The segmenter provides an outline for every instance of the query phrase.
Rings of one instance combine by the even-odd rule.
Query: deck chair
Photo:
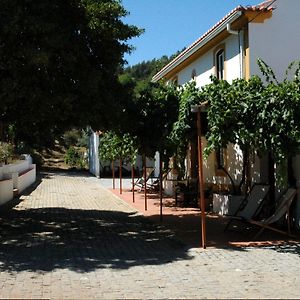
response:
[[[144,175],[142,171],[142,175],[138,178],[134,184],[134,186],[136,186],[140,188],[141,191],[144,188],[145,184]],[[146,167],[146,187],[147,185],[147,184],[151,177],[153,177],[154,173],[154,171],[155,169],[151,167]]]
[[[291,235],[290,228],[290,212],[289,214],[291,204],[297,193],[296,189],[294,188],[289,188],[281,197],[279,203],[279,205],[273,215],[266,219],[259,221],[251,220],[247,220],[250,222],[249,223],[262,227],[258,233],[253,237],[256,238],[266,229],[272,230],[283,234],[287,234],[289,236],[293,237],[295,236]],[[286,215],[287,213],[287,218],[288,230],[287,232],[278,229],[270,225],[275,223],[281,219],[282,217]]]
[[[224,231],[226,231],[234,220],[245,222],[249,220],[254,219],[260,212],[262,208],[264,201],[265,200],[270,188],[268,185],[258,184],[254,184],[250,191],[249,195],[244,199],[239,207],[233,216],[228,216],[231,218],[230,219],[225,228]]]
[[[155,178],[154,173],[149,179],[146,184],[148,190],[158,191],[159,190],[160,182],[160,173],[157,178],[156,176]],[[168,175],[171,170],[171,168],[170,168],[165,172],[163,172],[162,181],[164,182]]]

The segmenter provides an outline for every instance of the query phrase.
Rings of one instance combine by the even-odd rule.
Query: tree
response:
[[[109,125],[112,119],[108,112],[113,112],[112,107],[117,103],[118,99],[115,93],[118,89],[117,72],[124,62],[123,53],[131,51],[131,47],[127,44],[127,40],[142,33],[137,27],[124,24],[121,20],[127,13],[118,0],[46,0],[42,1],[26,0],[0,0],[1,5],[0,20],[0,86],[1,90],[0,99],[0,120],[4,125],[15,124],[15,138],[30,143],[44,144],[56,135],[73,126],[82,127],[89,124],[98,129]]]
[[[128,99],[128,101],[124,107],[124,115],[119,127],[120,132],[128,133],[132,136],[136,136],[137,138],[139,153],[147,156],[148,157],[154,157],[156,151],[163,151],[163,152],[167,158],[168,146],[171,143],[168,137],[172,129],[173,123],[176,121],[178,113],[178,105],[179,101],[178,97],[178,93],[175,86],[170,85],[166,85],[162,83],[148,83],[144,88],[138,91],[136,95]]]
[[[271,152],[277,162],[281,162],[289,157],[289,155],[295,155],[300,149],[300,66],[300,62],[296,63],[296,62],[291,63],[287,70],[286,75],[295,66],[294,74],[292,80],[289,80],[287,76],[282,82],[278,82],[274,73],[264,62],[260,60],[259,63],[261,69],[267,80],[267,84],[262,94],[263,101],[257,104],[260,112],[257,116],[258,127],[257,138],[257,143],[256,147],[263,152]]]
[[[244,153],[244,168],[247,166],[247,158],[250,151],[257,151],[258,155],[269,154],[270,160],[269,183],[273,186],[272,191],[275,191],[274,163],[282,163],[291,155],[295,154],[300,149],[300,134],[299,111],[300,88],[299,65],[296,69],[293,80],[286,79],[280,83],[277,81],[273,72],[265,63],[259,61],[262,71],[266,76],[267,83],[265,85],[259,77],[255,76],[248,80],[240,79],[234,80],[231,85],[226,81],[212,78],[212,83],[203,89],[206,99],[209,100],[208,116],[209,130],[207,136],[208,142],[208,146],[205,151],[207,156],[211,151],[225,146],[229,143],[236,143],[240,146]],[[241,184],[243,183],[245,175],[245,170],[244,170]]]
[[[138,152],[136,138],[131,136],[127,133],[122,135],[116,133],[112,131],[108,131],[101,135],[99,150],[99,158],[105,161],[110,161],[112,165],[113,187],[115,189],[115,174],[114,167],[115,160],[119,160],[120,182],[120,193],[122,193],[122,165],[124,161],[130,163],[132,166],[132,172],[134,171],[134,165],[136,162]]]
[[[112,131],[108,131],[101,136],[99,151],[99,156],[102,160],[107,161],[111,161],[120,160],[131,163],[131,164],[135,164],[137,156],[137,145],[136,138],[129,135],[128,133],[123,135],[119,135]]]
[[[205,101],[204,95],[201,90],[196,87],[195,81],[192,81],[179,88],[179,106],[177,118],[173,126],[172,130],[170,134],[170,139],[172,142],[174,150],[174,155],[176,155],[177,161],[179,168],[180,176],[184,177],[185,169],[185,161],[189,142],[196,140],[196,134],[195,119],[194,115],[191,111],[192,106],[200,103]]]
[[[185,49],[180,50],[182,51],[178,51],[174,54],[170,56],[163,55],[163,56],[159,58],[155,58],[151,60],[145,61],[143,61],[135,65],[127,67],[124,68],[121,73],[123,75],[127,75],[135,80],[137,84],[138,88],[150,82],[151,82],[153,76],[166,65],[171,61],[179,54]]]

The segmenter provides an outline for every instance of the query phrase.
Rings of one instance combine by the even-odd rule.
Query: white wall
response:
[[[277,0],[275,3],[276,8],[273,13],[272,17],[263,23],[249,23],[249,30],[250,62],[250,71],[251,75],[262,75],[257,65],[257,59],[260,58],[266,62],[274,71],[279,81],[285,78],[285,71],[290,63],[295,60],[300,60],[300,36],[299,32],[300,24],[300,20],[299,16],[300,10],[300,0]]]
[[[211,49],[188,66],[177,74],[178,78],[178,84],[183,85],[191,80],[193,70],[196,69],[196,83],[198,87],[200,87],[211,83],[210,76],[215,74],[214,57],[214,49]],[[240,57],[239,46],[239,37],[236,35],[231,35],[220,44],[225,44],[225,74],[226,78],[230,83],[233,79],[240,78],[241,74],[242,74],[241,69],[242,69]]]
[[[32,160],[31,155],[25,155],[25,160],[18,161],[12,164],[4,165],[0,166],[0,205],[1,205],[13,199],[14,193],[15,188],[18,194],[22,192],[36,181],[36,164],[31,164]]]
[[[93,174],[98,177],[100,176],[100,167],[98,151],[99,145],[99,135],[94,132],[93,131],[89,138],[89,171]]]
[[[1,180],[0,183],[0,205],[2,205],[9,201],[13,199],[13,180],[11,179],[7,179],[5,180]]]
[[[240,53],[240,49],[239,36],[237,35],[230,35],[225,41],[225,56],[226,60],[225,69],[225,79],[231,83],[234,79],[240,78],[243,76],[242,67],[242,56]],[[243,36],[242,32],[240,35]]]
[[[235,144],[228,144],[226,152],[227,170],[230,175],[234,181],[237,186],[240,182],[242,177],[243,159],[243,155],[241,150],[239,146]],[[231,182],[228,176],[216,176],[215,171],[215,152],[209,155],[208,160],[204,160],[204,171],[203,169],[204,174],[205,182],[214,184],[219,185],[231,185]],[[260,159],[256,156],[251,159],[251,178],[252,182],[260,182]],[[202,136],[202,144],[205,149],[207,143],[206,139]]]
[[[30,165],[28,171],[25,173],[20,175],[17,179],[17,188],[19,193],[23,192],[26,188],[32,185],[36,180],[36,166],[37,165],[34,164]]]

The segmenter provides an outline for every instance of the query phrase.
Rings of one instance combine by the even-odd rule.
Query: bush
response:
[[[0,163],[7,163],[7,160],[13,156],[13,154],[14,148],[12,144],[8,143],[0,142]]]
[[[80,138],[80,131],[76,129],[71,129],[73,130],[66,131],[63,136],[63,140],[66,147],[70,147],[69,149],[73,146],[75,146]]]
[[[87,148],[88,146],[89,134],[88,130],[81,129],[72,129],[70,130],[65,132],[63,136],[63,140],[65,147],[77,146],[78,147],[83,147]]]
[[[87,167],[87,160],[86,153],[85,149],[77,148],[71,146],[66,152],[65,158],[65,162],[67,165],[81,169],[86,169]]]

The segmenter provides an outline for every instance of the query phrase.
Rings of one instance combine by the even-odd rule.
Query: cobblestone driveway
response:
[[[29,195],[21,197],[21,202],[12,209],[0,211],[0,298],[99,298],[228,298],[300,298],[300,245],[292,245],[264,248],[222,249],[188,249],[173,237],[172,233],[148,222],[144,217],[140,216],[130,207],[101,186],[96,178],[75,175],[55,173],[42,176],[41,183]]]

